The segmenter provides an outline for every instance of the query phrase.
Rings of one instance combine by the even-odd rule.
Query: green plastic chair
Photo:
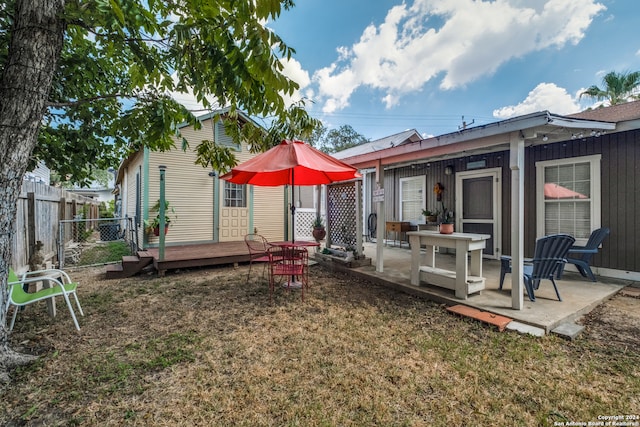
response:
[[[51,299],[57,296],[61,296],[64,298],[74,322],[76,329],[80,330],[78,322],[68,295],[73,295],[80,314],[84,316],[83,312],[76,293],[78,283],[73,283],[67,273],[62,270],[56,269],[50,269],[26,272],[20,278],[10,267],[8,277],[8,301],[6,310],[7,314],[11,305],[15,306],[9,330],[13,329],[19,308],[42,300]],[[26,292],[24,287],[30,283],[42,282],[40,281],[49,281],[51,286],[32,293]]]

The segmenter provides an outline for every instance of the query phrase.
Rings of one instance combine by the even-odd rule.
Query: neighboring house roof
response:
[[[217,115],[224,115],[229,112],[230,108],[226,107],[227,108],[222,108],[196,117],[197,120],[202,121],[208,120]],[[251,122],[255,125],[261,127],[258,123],[242,111],[238,110],[237,113],[240,118],[246,122]],[[191,123],[185,122],[178,125],[178,129],[185,127],[190,126]]]
[[[411,142],[416,142],[422,139],[419,133],[414,129],[410,129],[399,133],[346,149],[331,155],[334,157],[340,159],[377,151],[388,148],[402,145]]]
[[[638,101],[629,102],[606,107],[601,107],[587,110],[567,116],[570,117],[584,119],[612,122],[619,122],[640,119],[640,100]]]

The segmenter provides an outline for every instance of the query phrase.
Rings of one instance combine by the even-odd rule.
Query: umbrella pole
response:
[[[291,169],[291,183],[292,181],[291,188],[292,192],[291,203],[291,208],[290,206],[291,211],[292,221],[291,220],[292,228],[292,234],[291,232],[292,239],[292,243],[295,242],[295,209],[296,211],[295,202],[295,190],[294,173],[294,169]],[[298,285],[297,283],[295,275],[291,275],[291,283]],[[295,247],[291,247],[292,254],[295,254]]]
[[[291,234],[292,238],[292,242],[295,242],[295,209],[296,211],[295,202],[295,188],[294,173],[294,169],[291,169],[291,188],[292,192],[291,203],[291,208],[290,206],[291,211],[292,221],[291,220],[292,228],[292,232]]]

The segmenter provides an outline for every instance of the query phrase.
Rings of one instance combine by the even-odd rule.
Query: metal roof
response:
[[[615,123],[584,119],[558,115],[546,111],[542,111],[479,126],[466,128],[455,132],[394,146],[382,147],[378,150],[361,153],[348,153],[344,155],[348,150],[335,154],[347,163],[360,168],[373,167],[380,162],[384,165],[393,165],[411,163],[418,159],[434,159],[450,157],[455,154],[485,151],[486,152],[508,149],[511,139],[516,138],[524,139],[528,145],[533,145],[549,143],[611,131],[616,129]]]

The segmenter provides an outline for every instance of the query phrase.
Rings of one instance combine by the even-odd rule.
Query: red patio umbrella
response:
[[[582,199],[586,199],[587,196],[564,187],[554,183],[545,183],[544,186],[544,194],[545,198],[550,199],[576,199],[574,198]]]
[[[326,184],[357,178],[361,176],[355,168],[333,157],[314,148],[302,141],[294,141],[284,140],[278,145],[235,167],[228,173],[221,176],[222,179],[238,184],[250,184],[260,186],[300,185],[304,186]],[[293,235],[295,231],[295,205],[292,192],[292,204],[291,204]]]

